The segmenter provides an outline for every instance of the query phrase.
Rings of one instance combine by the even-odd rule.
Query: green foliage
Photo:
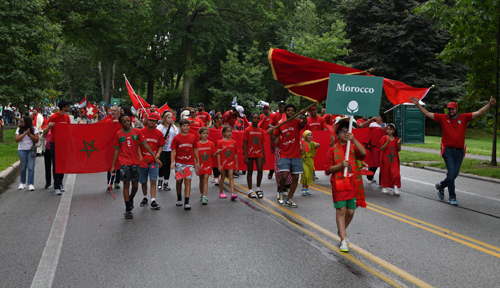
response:
[[[15,133],[16,129],[11,129],[9,130],[3,130],[4,143],[0,143],[0,159],[3,159],[0,162],[0,171],[4,170],[19,160],[17,152],[18,144],[14,141]]]
[[[10,2],[6,1],[0,1],[0,38],[3,42],[0,46],[0,97],[13,102],[22,102],[26,103],[45,97],[44,90],[49,87],[51,82],[57,74],[56,67],[59,60],[56,54],[52,52],[54,48],[59,42],[58,34],[60,30],[60,26],[52,22],[42,12],[48,1],[44,0],[24,0],[21,5],[17,5],[15,1]]]

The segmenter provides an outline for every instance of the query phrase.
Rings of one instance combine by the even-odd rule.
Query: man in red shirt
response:
[[[316,106],[313,106],[309,108],[310,117],[308,117],[306,126],[305,127],[306,130],[315,131],[326,131],[327,129],[325,121],[325,119],[318,115],[317,114],[317,110]]]
[[[259,127],[265,131],[267,131],[269,128],[270,122],[270,118],[271,114],[269,109],[269,105],[265,104],[263,108],[263,114],[260,115],[260,122]]]
[[[233,107],[232,110],[227,111],[222,115],[223,119],[223,125],[228,126],[230,126],[234,131],[236,122],[238,115],[243,118],[244,114],[243,112],[244,110],[242,106],[235,106],[237,107]]]
[[[209,127],[211,124],[211,118],[209,113],[205,111],[205,108],[203,103],[199,103],[197,107],[198,108],[198,112],[196,114],[198,119],[199,117],[203,122],[204,123],[203,127]]]
[[[56,123],[65,123],[70,124],[71,122],[70,117],[66,113],[70,111],[70,105],[72,102],[63,100],[58,103],[58,107],[60,111],[50,116],[49,121],[48,127],[44,129],[43,135],[47,135],[50,129],[51,131],[50,145],[51,149],[50,149],[53,166],[54,190],[55,188],[54,195],[58,196],[61,195],[61,192],[64,192],[64,186],[62,182],[64,174],[56,174],[56,162],[55,158],[56,152],[56,146],[54,141],[55,137],[54,129],[52,129]],[[58,145],[62,145],[62,143],[58,143]]]
[[[464,149],[465,145],[465,134],[468,122],[482,115],[491,107],[496,105],[496,101],[492,96],[487,105],[475,112],[471,113],[457,114],[458,107],[456,102],[448,102],[447,107],[448,111],[447,115],[429,112],[419,104],[419,100],[414,97],[409,98],[420,110],[425,116],[435,121],[439,122],[442,130],[442,138],[441,142],[442,150],[442,156],[445,162],[447,169],[447,177],[441,182],[434,185],[438,191],[438,196],[441,200],[444,199],[444,189],[448,187],[449,196],[448,203],[457,206],[458,202],[456,198],[455,189],[455,180],[459,173],[460,169],[465,153]]]
[[[278,145],[281,149],[278,167],[282,175],[280,182],[279,198],[278,202],[281,204],[285,203],[286,206],[296,208],[297,204],[292,201],[292,198],[297,186],[299,175],[303,173],[303,165],[300,146],[301,142],[301,130],[306,126],[307,122],[306,110],[304,109],[300,111],[301,117],[300,119],[294,119],[278,127],[270,136],[272,142],[279,138]],[[287,177],[292,172],[292,183],[286,201],[283,201],[283,193]],[[296,112],[296,106],[293,104],[287,104],[285,107],[286,118],[291,118]]]
[[[158,178],[159,166],[154,161],[154,157],[141,145],[139,180],[141,184],[144,197],[140,205],[142,207],[147,206],[148,203],[147,192],[148,187],[147,182],[149,175],[151,194],[151,209],[159,210],[160,206],[156,202],[156,182]],[[157,113],[151,113],[147,118],[148,122],[147,126],[140,130],[142,134],[147,141],[147,143],[158,159],[159,158],[165,144],[165,140],[161,131],[155,128],[160,118]]]

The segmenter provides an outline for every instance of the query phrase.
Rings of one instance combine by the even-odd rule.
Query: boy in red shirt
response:
[[[182,184],[185,183],[185,195],[184,210],[190,210],[191,208],[189,201],[191,189],[191,183],[192,175],[196,171],[197,174],[200,168],[199,163],[199,158],[197,146],[198,144],[198,139],[193,134],[189,133],[190,123],[187,119],[181,119],[179,122],[181,133],[175,136],[171,145],[172,152],[171,153],[171,169],[175,169],[175,173],[182,172],[185,168],[189,168],[191,175],[176,181],[177,201],[175,206],[182,206]]]
[[[143,147],[141,147],[140,162],[139,181],[141,184],[144,197],[140,205],[142,207],[147,206],[148,202],[147,193],[147,180],[149,175],[151,194],[151,209],[157,210],[161,208],[156,202],[156,183],[159,171],[159,166],[154,161],[154,157]],[[161,116],[155,113],[150,113],[147,117],[147,126],[140,130],[154,154],[159,158],[165,144],[165,140],[161,131],[155,128]]]
[[[279,197],[278,202],[281,204],[285,203],[285,206],[296,208],[299,206],[291,200],[292,199],[298,183],[299,175],[303,173],[303,165],[300,146],[302,137],[301,130],[306,126],[307,122],[306,109],[300,110],[301,118],[299,119],[294,119],[278,127],[271,135],[271,141],[274,141],[279,138],[278,145],[281,149],[278,167],[282,175],[280,182]],[[283,200],[283,194],[285,183],[289,173],[292,173],[292,182],[286,201]],[[286,118],[291,118],[296,112],[296,106],[293,104],[287,104],[285,107]]]
[[[120,156],[119,160],[121,177],[121,181],[123,181],[123,194],[126,208],[125,217],[127,219],[133,219],[132,210],[134,208],[133,204],[133,200],[138,188],[139,174],[140,154],[139,145],[142,145],[153,157],[156,163],[161,165],[161,161],[157,157],[146,142],[146,140],[140,131],[130,126],[130,120],[128,116],[123,114],[119,117],[119,121],[123,128],[123,129],[117,132],[114,146],[115,150],[112,165],[110,171],[111,176],[115,176],[115,164],[118,156]],[[132,190],[130,196],[129,194],[130,182],[132,182]]]
[[[258,114],[254,113],[251,117],[252,125],[244,130],[243,141],[244,163],[247,164],[247,184],[249,189],[248,196],[249,198],[256,198],[256,193],[259,198],[263,197],[262,189],[260,187],[262,179],[263,171],[263,165],[265,162],[265,152],[264,147],[265,137],[264,139],[265,133],[262,129],[257,126],[259,122],[260,118]],[[257,181],[256,192],[254,193],[252,189],[252,181],[254,161],[257,167]]]

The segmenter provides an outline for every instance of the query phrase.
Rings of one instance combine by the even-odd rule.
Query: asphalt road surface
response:
[[[294,199],[299,206],[296,210],[277,204],[275,179],[268,180],[265,172],[262,187],[265,192],[264,199],[249,199],[246,195],[246,175],[235,179],[239,197],[236,201],[218,198],[218,187],[209,182],[208,205],[201,206],[197,178],[193,180],[190,212],[175,206],[175,191],[159,191],[157,197],[161,210],[140,207],[141,189],[135,199],[134,220],[123,219],[124,205],[121,190],[113,190],[116,200],[106,191],[106,173],[70,175],[64,177],[66,192],[61,196],[53,196],[53,189],[44,189],[43,158],[37,157],[35,179],[36,191],[18,190],[19,176],[14,176],[0,194],[0,287],[392,287],[498,287],[500,282],[499,264],[500,260],[500,186],[495,183],[459,177],[457,181],[458,208],[438,199],[434,184],[445,177],[443,173],[401,166],[402,184],[401,197],[382,195],[377,184],[365,184],[367,208],[359,208],[347,233],[351,242],[349,254],[339,252],[329,178],[318,170],[319,179],[311,187],[312,196],[301,196],[299,188]]]

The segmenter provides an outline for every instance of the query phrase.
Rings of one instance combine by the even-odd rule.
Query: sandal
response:
[[[249,198],[256,198],[256,196],[254,192],[249,192],[248,195]]]
[[[259,198],[263,198],[263,191],[258,191],[256,192],[258,197]]]

